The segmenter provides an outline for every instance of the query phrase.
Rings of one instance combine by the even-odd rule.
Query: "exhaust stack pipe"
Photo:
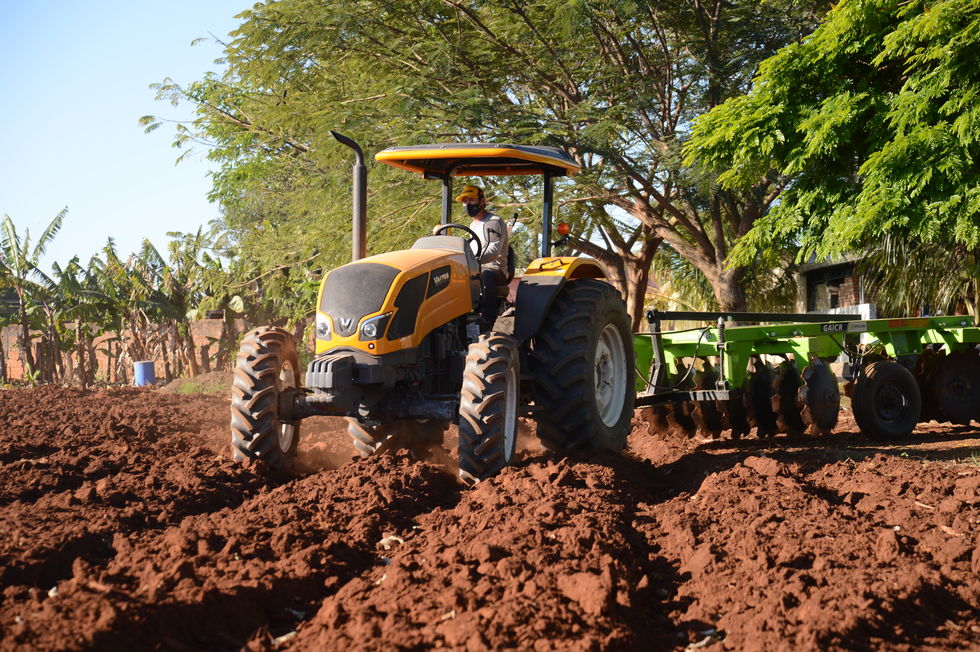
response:
[[[364,160],[363,152],[361,148],[355,141],[332,130],[331,133],[336,140],[354,150],[356,161],[352,168],[353,184],[353,202],[352,211],[353,217],[352,240],[352,262],[366,257],[366,239],[367,235],[366,218],[367,172]]]

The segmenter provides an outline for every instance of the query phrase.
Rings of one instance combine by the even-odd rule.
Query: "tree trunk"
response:
[[[177,345],[180,351],[188,369],[190,378],[196,377],[199,373],[196,356],[193,346],[192,339],[192,333],[187,323],[176,326],[176,337]],[[186,330],[186,334],[182,333],[181,330]]]
[[[165,379],[168,384],[173,378],[172,370],[170,360],[170,337],[169,333],[170,327],[168,325],[161,336],[161,343],[160,347],[161,351],[161,355],[163,362]]]
[[[60,383],[65,377],[65,373],[60,344],[60,339],[54,325],[54,318],[51,314],[47,315],[48,325],[48,334],[49,348],[51,359],[51,382]]]
[[[8,376],[6,356],[6,351],[3,339],[3,327],[0,325],[0,384],[6,384],[8,381]]]
[[[107,363],[106,376],[106,383],[112,385],[114,376],[118,381],[118,376],[114,360],[113,343],[110,341],[106,343],[106,349],[107,353],[106,358]]]
[[[223,318],[221,332],[219,338],[219,344],[215,367],[222,370],[229,369],[233,366],[235,358],[235,344],[237,337],[237,332],[234,314],[225,309]]]
[[[20,346],[25,366],[25,375],[33,373],[36,367],[36,362],[32,350],[29,321],[23,296],[19,291],[18,293],[18,301],[21,331],[20,336]]]
[[[84,386],[93,385],[99,372],[99,362],[97,352],[95,346],[95,337],[90,336],[85,343],[87,359],[86,372]]]
[[[127,357],[128,357],[122,340],[120,338],[119,343],[119,350],[117,358],[117,382],[122,385],[128,385],[129,383]]]
[[[630,316],[634,333],[639,330],[644,314],[645,300],[649,277],[650,264],[643,265],[628,260],[627,269],[629,292],[627,299],[627,310]]]
[[[73,352],[71,351],[62,353],[61,358],[64,372],[60,382],[64,386],[71,386],[75,384],[75,379],[77,379],[76,366]]]
[[[83,336],[82,323],[80,319],[75,323],[76,349],[78,361],[77,368],[77,378],[82,388],[88,387],[87,378],[87,373],[85,343],[85,339]]]
[[[209,344],[205,343],[200,346],[201,367],[205,373],[210,373],[211,371],[209,351]]]
[[[713,279],[709,277],[720,311],[745,312],[747,308],[745,289],[742,283],[742,271],[737,269],[725,269]]]

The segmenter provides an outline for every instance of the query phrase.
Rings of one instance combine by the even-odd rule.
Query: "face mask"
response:
[[[475,217],[483,208],[478,204],[464,204],[467,214],[471,217]]]

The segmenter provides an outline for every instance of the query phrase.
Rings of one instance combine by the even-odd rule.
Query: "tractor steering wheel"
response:
[[[468,227],[457,223],[447,223],[449,224],[440,225],[433,228],[432,235],[439,235],[451,228],[455,228],[466,232],[469,236],[466,243],[474,254],[477,261],[479,261],[482,253],[482,244],[475,232]]]

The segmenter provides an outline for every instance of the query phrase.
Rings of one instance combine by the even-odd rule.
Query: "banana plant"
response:
[[[14,290],[17,300],[17,314],[20,327],[19,343],[26,368],[32,373],[37,373],[38,365],[33,354],[31,335],[31,312],[37,307],[35,301],[43,291],[43,287],[38,283],[39,264],[48,246],[60,230],[67,211],[67,207],[59,212],[44,230],[36,242],[32,244],[29,229],[21,237],[10,217],[5,214],[0,224],[0,276],[6,286]]]

